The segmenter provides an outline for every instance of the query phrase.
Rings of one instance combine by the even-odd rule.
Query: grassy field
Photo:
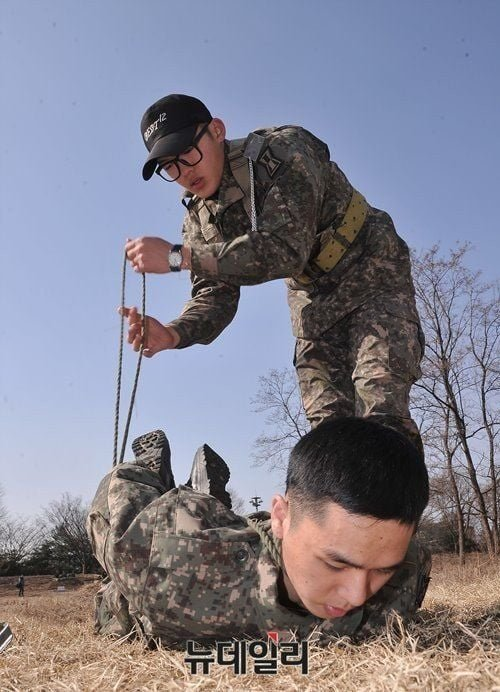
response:
[[[55,581],[45,578],[27,578],[25,598],[18,598],[12,579],[0,585],[0,619],[9,622],[16,639],[0,657],[0,690],[80,690],[84,691],[133,690],[327,690],[346,692],[399,690],[472,691],[500,691],[500,561],[492,561],[481,555],[469,556],[465,568],[460,568],[453,557],[435,557],[433,578],[417,622],[405,627],[394,623],[394,627],[370,642],[355,646],[344,640],[332,643],[326,650],[311,646],[309,674],[304,676],[296,668],[280,667],[276,676],[249,674],[237,677],[230,667],[214,666],[209,676],[192,675],[184,662],[184,653],[161,649],[157,651],[146,650],[140,642],[120,643],[92,635],[92,600],[97,584],[87,583],[80,586],[68,584],[64,592],[55,591]]]

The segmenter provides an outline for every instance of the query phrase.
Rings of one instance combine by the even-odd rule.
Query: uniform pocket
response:
[[[222,237],[216,225],[211,223],[201,226],[201,231],[204,238],[207,243],[211,242],[222,241]]]
[[[252,598],[255,598],[256,558],[253,548],[247,541],[206,540],[158,532],[152,546],[150,566],[143,597],[143,610],[153,625],[153,630],[172,629],[172,625],[182,635],[184,631],[192,636],[211,637],[226,631],[232,636],[245,631],[246,624],[252,622]]]

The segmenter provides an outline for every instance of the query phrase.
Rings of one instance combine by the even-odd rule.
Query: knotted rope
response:
[[[144,345],[146,338],[146,323],[145,319],[146,301],[146,291],[145,274],[142,272],[142,325],[141,344],[138,357],[134,382],[132,390],[128,414],[125,427],[119,461],[117,456],[118,452],[119,425],[123,356],[124,328],[125,317],[122,313],[121,317],[117,383],[117,388],[115,410],[114,439],[113,462],[113,466],[123,462],[129,430],[131,418],[139,377],[143,353]],[[122,268],[121,291],[121,306],[125,306],[125,291],[126,277],[127,257],[125,253]]]

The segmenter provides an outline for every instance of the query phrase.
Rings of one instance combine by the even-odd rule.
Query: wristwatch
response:
[[[181,265],[183,260],[182,253],[182,245],[178,244],[174,244],[171,248],[169,254],[168,259],[170,271],[176,272],[181,270]]]

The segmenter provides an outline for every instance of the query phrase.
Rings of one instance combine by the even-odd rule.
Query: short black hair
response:
[[[392,519],[408,525],[417,525],[428,501],[429,493],[428,474],[422,454],[412,442],[403,434],[368,418],[344,417],[325,421],[302,437],[291,452],[287,474],[286,489],[292,503],[299,513],[305,512],[319,519],[326,501],[334,502],[350,513],[386,520]]]

